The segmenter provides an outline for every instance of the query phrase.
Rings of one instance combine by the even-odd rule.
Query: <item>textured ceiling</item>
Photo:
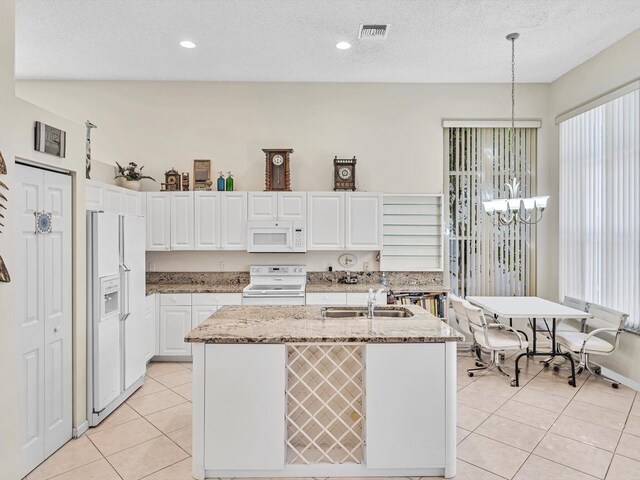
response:
[[[505,82],[510,80],[510,46],[504,36],[514,30],[522,34],[516,43],[517,63],[517,81],[522,82],[550,82],[640,27],[640,0],[18,0],[16,26],[16,74],[18,78],[50,79],[268,81],[375,82],[419,82],[432,83]],[[357,40],[357,34],[360,23],[391,23],[388,37],[385,41]],[[184,39],[195,41],[198,47],[190,50],[179,47],[179,41]],[[354,47],[344,51],[335,48],[336,41],[349,40]]]

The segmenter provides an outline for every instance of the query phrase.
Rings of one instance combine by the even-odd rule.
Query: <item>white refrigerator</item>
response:
[[[87,368],[88,420],[89,426],[97,425],[131,395],[143,383],[146,370],[145,348],[146,338],[144,309],[145,301],[145,241],[146,229],[144,217],[97,212],[87,212]]]

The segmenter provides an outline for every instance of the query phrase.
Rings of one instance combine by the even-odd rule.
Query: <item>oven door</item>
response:
[[[255,221],[248,224],[247,237],[247,252],[277,253],[288,252],[293,252],[293,227],[292,222],[269,222]]]

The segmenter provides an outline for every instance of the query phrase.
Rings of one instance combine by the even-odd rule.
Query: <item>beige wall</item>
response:
[[[194,158],[211,158],[213,173],[233,171],[238,190],[262,190],[264,174],[264,159],[261,148],[283,146],[294,148],[292,159],[292,182],[294,190],[327,190],[332,188],[332,160],[335,155],[358,158],[357,173],[359,189],[374,191],[439,193],[443,191],[444,159],[442,119],[505,119],[510,117],[510,86],[502,84],[474,85],[260,83],[19,81],[17,89],[19,95],[80,122],[89,119],[99,126],[92,137],[93,157],[107,163],[135,161],[145,165],[145,170],[161,182],[164,172],[173,166],[180,171],[191,171]],[[551,150],[548,131],[550,126],[548,85],[518,85],[517,96],[517,114],[519,118],[541,118],[538,183],[539,191],[556,196],[548,184],[558,188],[547,164]],[[158,270],[220,270],[220,261],[225,261],[225,270],[244,269],[251,263],[264,261],[260,256],[240,253],[202,252],[178,254],[160,252],[147,254]],[[556,263],[554,222],[540,223],[538,249],[539,294],[556,297]],[[307,263],[311,269],[324,269],[337,256],[308,254],[283,257],[284,261]],[[553,200],[546,215],[551,219],[558,216]],[[160,185],[149,181],[143,188],[158,190]]]
[[[8,175],[1,178],[11,189],[6,194],[8,199],[3,232],[0,236],[0,252],[12,274],[20,267],[15,261],[14,199],[19,193],[15,188],[15,158],[17,157],[50,165],[60,166],[73,172],[74,229],[73,262],[74,284],[73,288],[74,382],[74,426],[86,419],[85,392],[85,277],[85,241],[84,188],[77,188],[83,184],[84,170],[84,129],[76,123],[69,121],[15,97],[13,76],[14,22],[15,5],[12,0],[0,1],[0,149],[7,164]],[[18,479],[20,464],[18,400],[17,380],[18,368],[15,321],[13,317],[16,291],[15,283],[0,283],[0,378],[0,411],[4,412],[0,431],[0,479]],[[33,151],[33,130],[36,119],[59,127],[67,132],[67,158],[61,159]]]
[[[605,50],[595,57],[575,68],[551,84],[550,90],[553,117],[564,113],[620,87],[634,80],[640,79],[640,28]],[[602,361],[602,365],[622,376],[630,379],[636,382],[636,387],[640,389],[640,336],[624,333],[621,338],[620,346],[616,353]],[[552,139],[555,169],[553,173],[556,178],[560,175],[557,167],[558,149],[558,131],[557,127],[552,130]]]

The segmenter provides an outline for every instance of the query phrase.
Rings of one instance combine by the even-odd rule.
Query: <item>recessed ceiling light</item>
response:
[[[194,42],[186,40],[184,40],[180,42],[180,46],[185,47],[183,48],[191,49],[196,47],[196,45]]]
[[[350,48],[351,48],[352,45],[350,43],[345,41],[341,41],[336,44],[336,48],[337,48],[341,50],[346,50]]]

